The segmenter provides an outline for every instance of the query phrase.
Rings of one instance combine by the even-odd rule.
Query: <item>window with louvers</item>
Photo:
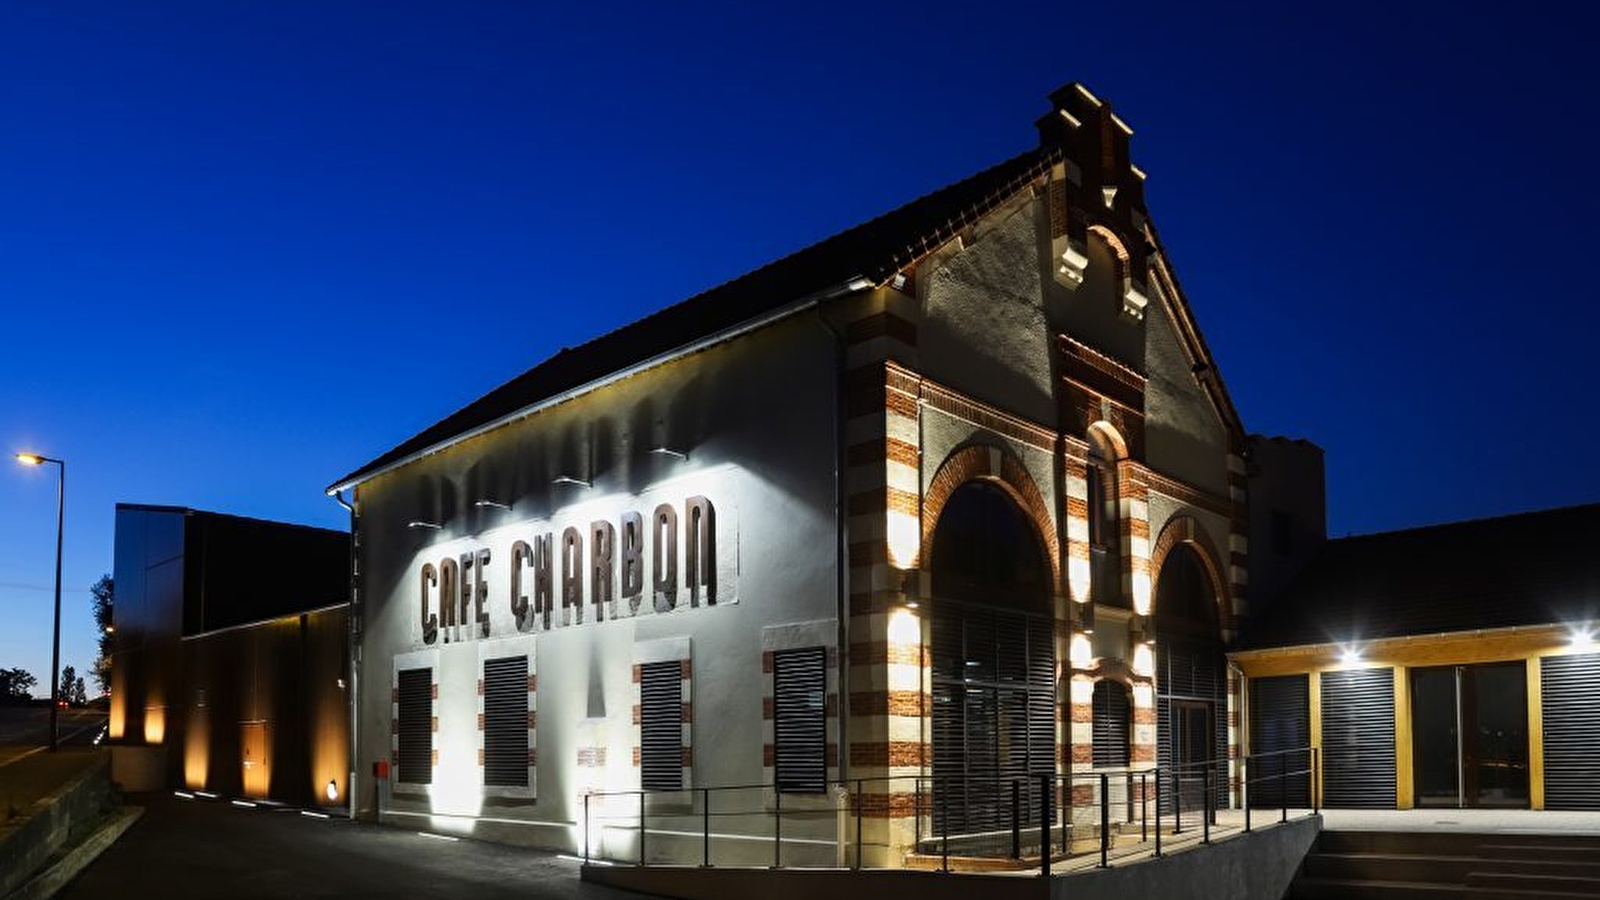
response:
[[[786,792],[822,793],[826,787],[826,652],[824,648],[813,648],[778,651],[774,653],[774,763],[777,789]]]
[[[430,784],[432,779],[432,668],[401,670],[398,679],[398,746],[397,777],[400,782],[415,784]]]
[[[1092,760],[1095,767],[1128,767],[1130,758],[1131,710],[1127,689],[1117,682],[1102,680],[1095,683],[1092,699],[1093,726],[1092,735]]]
[[[641,786],[647,790],[682,790],[683,751],[682,746],[682,679],[680,661],[674,661],[641,664]]]
[[[528,659],[525,655],[485,660],[484,665],[484,784],[488,786],[528,787]]]

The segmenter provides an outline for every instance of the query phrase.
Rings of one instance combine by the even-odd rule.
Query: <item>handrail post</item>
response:
[[[855,805],[856,819],[855,868],[859,870],[862,865],[862,808],[864,801],[863,784],[862,780],[858,779],[856,785]]]
[[[1279,757],[1280,762],[1279,787],[1282,810],[1280,822],[1287,822],[1287,808],[1288,804],[1287,783],[1287,754],[1280,754]]]
[[[773,868],[781,868],[781,792],[775,781],[774,786],[774,859]]]
[[[1309,798],[1313,815],[1319,814],[1320,796],[1319,748],[1311,747],[1311,767],[1310,782],[1308,786]]]
[[[639,793],[639,852],[638,865],[645,866],[646,832],[646,819],[645,815],[646,805],[646,792],[642,789]]]
[[[1052,848],[1050,838],[1050,811],[1051,775],[1040,775],[1041,793],[1040,801],[1041,823],[1041,836],[1040,847],[1042,876],[1048,877],[1050,873],[1050,860]]]
[[[1148,841],[1148,790],[1146,773],[1140,772],[1140,788],[1139,792],[1140,802],[1141,843]]]
[[[1240,758],[1241,776],[1241,789],[1244,818],[1244,831],[1248,833],[1251,829],[1251,815],[1250,810],[1251,792],[1249,780],[1249,756],[1245,755]]]
[[[703,867],[710,867],[709,836],[710,812],[709,808],[710,798],[709,788],[705,786],[702,790],[703,846]]]
[[[913,799],[914,841],[913,846],[917,852],[921,853],[921,817],[923,812],[922,795],[922,788],[923,776],[918,775],[913,777]],[[892,791],[892,784],[885,789]]]
[[[585,793],[583,798],[584,802],[583,856],[583,861],[585,865],[589,865],[590,845],[591,841],[590,836],[590,793]]]
[[[1100,778],[1101,804],[1100,867],[1107,868],[1110,843],[1109,792],[1109,777],[1108,773],[1101,773]]]
[[[1160,824],[1161,810],[1161,778],[1159,766],[1154,771],[1156,818],[1154,856],[1158,858],[1162,856],[1162,845]]]
[[[1212,789],[1212,768],[1215,762],[1209,762],[1201,767],[1202,795],[1201,811],[1202,815],[1202,843],[1210,844],[1211,809],[1213,800]]]
[[[949,837],[950,823],[948,805],[949,789],[947,780],[943,790],[938,790],[938,783],[935,781],[935,789],[937,790],[942,810],[942,826],[941,830],[942,850],[942,872],[949,873]]]
[[[1133,814],[1133,804],[1134,800],[1133,787],[1133,774],[1131,770],[1127,770],[1125,774],[1124,801],[1126,820],[1130,825]]]
[[[1012,846],[1011,855],[1013,859],[1021,859],[1020,795],[1020,783],[1018,779],[1013,778],[1011,782],[1011,818]]]
[[[1182,800],[1180,772],[1175,768],[1172,774],[1174,811],[1174,826],[1173,831],[1174,835],[1181,833],[1181,806]]]

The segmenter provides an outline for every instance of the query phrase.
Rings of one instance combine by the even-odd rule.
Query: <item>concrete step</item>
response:
[[[1466,880],[1468,888],[1550,892],[1573,896],[1600,898],[1600,878],[1565,874],[1545,873],[1475,872],[1470,874]]]
[[[1295,882],[1285,900],[1443,900],[1448,897],[1464,900],[1579,900],[1597,895],[1554,890],[1527,890],[1499,887],[1470,887],[1457,884],[1431,884],[1323,878],[1299,878]]]
[[[1584,863],[1600,860],[1600,840],[1590,842],[1562,841],[1550,841],[1541,836],[1539,838],[1517,843],[1501,842],[1485,842],[1478,847],[1477,856],[1486,859],[1536,860],[1540,861]]]
[[[1466,857],[1450,855],[1426,855],[1387,853],[1326,853],[1315,850],[1305,858],[1303,872],[1307,877],[1396,882],[1446,883],[1464,884],[1468,874],[1477,868],[1476,861]]]

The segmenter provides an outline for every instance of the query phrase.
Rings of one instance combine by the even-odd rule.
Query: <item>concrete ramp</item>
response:
[[[825,896],[871,897],[875,900],[966,900],[975,896],[995,900],[1040,900],[1041,882],[1038,872],[948,873],[909,870],[785,869],[733,867],[641,866],[589,864],[582,869],[583,880],[685,900],[805,900]],[[1049,895],[1060,900],[1118,900],[1141,897],[1184,900],[1274,900],[1283,896],[1321,827],[1321,817],[1311,816],[1202,845],[1193,845],[1158,858],[1123,862],[1106,869],[1078,869],[1050,877]]]

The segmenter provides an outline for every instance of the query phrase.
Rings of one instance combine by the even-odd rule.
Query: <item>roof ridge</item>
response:
[[[332,484],[329,491],[354,484],[408,459],[444,447],[463,434],[488,425],[566,391],[575,390],[636,363],[684,347],[710,334],[754,320],[784,303],[809,295],[845,278],[866,277],[878,286],[900,269],[926,256],[1049,170],[1064,155],[1061,149],[1042,145],[1016,155],[726,281],[557,352],[475,398]],[[596,358],[612,343],[613,360]],[[632,336],[648,336],[634,340],[650,347],[625,346]],[[940,209],[940,201],[951,201],[953,208]],[[695,310],[693,321],[679,321]],[[565,371],[553,364],[565,360]],[[541,375],[551,384],[537,384]],[[529,396],[511,396],[521,389]]]
[[[1600,515],[1600,502],[1588,502],[1562,506],[1495,514],[1486,516],[1369,532],[1328,539],[1330,544],[1388,537],[1426,531],[1447,530],[1486,524],[1512,519],[1537,517],[1590,510]]]

